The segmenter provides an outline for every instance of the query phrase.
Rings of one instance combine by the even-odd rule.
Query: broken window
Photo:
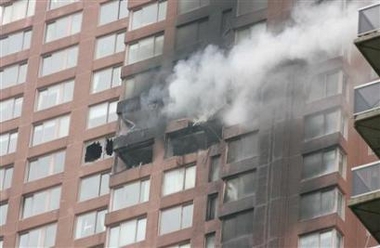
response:
[[[86,143],[85,146],[84,162],[87,163],[93,162],[99,160],[105,159],[111,157],[113,154],[113,138],[109,137],[105,137],[92,141]]]
[[[187,154],[196,152],[199,150],[204,150],[216,143],[219,142],[221,135],[221,127],[216,123],[208,122],[201,125],[194,125],[190,122],[188,127],[182,129],[168,134],[166,141],[166,157],[175,156],[181,156]]]
[[[140,166],[146,164],[151,163],[153,160],[153,147],[154,141],[155,140],[151,139],[150,140],[144,141],[137,144],[134,144],[128,148],[122,149],[118,152],[119,157],[122,159],[128,169]]]

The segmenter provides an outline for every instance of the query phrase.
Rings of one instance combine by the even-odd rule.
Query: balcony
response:
[[[376,81],[372,82],[355,88],[354,97],[354,108],[355,128],[362,137],[380,159],[380,80]]]
[[[380,4],[379,3],[366,7],[359,10],[359,19],[358,38],[354,42],[355,44],[363,55],[379,76],[380,76],[380,14]]]
[[[380,161],[366,165],[364,165],[359,167],[353,168],[352,172],[353,176],[352,195],[349,201],[348,205],[351,209],[364,225],[376,240],[380,243]]]

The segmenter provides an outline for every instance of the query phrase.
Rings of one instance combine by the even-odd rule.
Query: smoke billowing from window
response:
[[[330,1],[318,5],[309,3],[312,1],[300,1],[299,5],[293,10],[291,22],[279,33],[272,33],[261,29],[253,30],[251,38],[243,41],[236,45],[228,52],[221,50],[214,46],[209,46],[203,51],[197,53],[185,61],[181,61],[175,66],[173,74],[168,78],[168,88],[169,100],[165,101],[164,113],[170,118],[185,116],[192,118],[198,121],[205,121],[214,116],[223,109],[223,118],[226,124],[242,123],[253,115],[259,102],[255,96],[263,84],[267,83],[270,78],[277,78],[281,80],[280,76],[275,77],[279,67],[289,61],[301,61],[308,66],[329,58],[335,57],[350,46],[356,36],[357,16],[358,6],[351,4],[344,9],[341,1]]]

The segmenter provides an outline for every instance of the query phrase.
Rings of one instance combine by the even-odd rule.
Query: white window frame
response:
[[[61,50],[55,51],[51,53],[43,55],[42,55],[40,71],[40,76],[46,76],[72,68],[76,67],[78,61],[79,51],[79,47],[76,45]],[[63,61],[62,66],[58,68],[54,68],[54,70],[48,71],[49,72],[44,71],[44,67],[45,63],[52,63],[50,60],[52,59],[58,59],[61,61]],[[75,57],[71,66],[69,62],[72,58],[69,53],[75,53]]]
[[[128,245],[136,243],[145,240],[146,236],[147,224],[147,220],[146,216],[142,217],[141,217],[123,222],[115,226],[112,226],[109,230],[109,232],[107,236],[108,238],[108,247],[119,247]],[[133,238],[129,240],[126,242],[122,240],[123,236],[121,233],[124,229],[125,233],[124,234],[124,239],[128,234],[132,233]],[[134,226],[134,230],[128,230],[130,232],[125,232],[127,231],[126,227],[128,227],[129,226]],[[146,232],[144,234],[138,232],[141,231],[140,227],[143,229],[141,230]],[[112,243],[112,239],[116,239],[117,241],[116,243]],[[115,238],[112,236],[116,235],[116,237]]]
[[[129,12],[127,8],[125,11],[125,16],[122,16],[122,13],[121,8],[125,7],[122,5],[128,6],[128,0],[112,0],[114,1],[109,1],[104,3],[100,5],[99,17],[99,21],[98,22],[99,26],[105,25],[119,20],[128,17]],[[115,2],[118,2],[117,7],[117,14],[116,18],[112,18],[115,20],[105,22],[101,22],[102,10],[104,8],[113,5],[116,5]],[[115,6],[112,6],[113,7]]]
[[[80,0],[63,0],[65,1],[59,0],[49,0],[48,9],[48,10],[52,10],[58,8],[68,5],[72,3],[78,2]]]
[[[196,168],[196,164],[189,164],[191,165],[183,166],[183,167],[167,171],[165,171],[163,176],[162,191],[162,195],[165,196],[172,194],[189,189],[194,188],[196,184],[196,174],[197,176]],[[176,181],[169,180],[169,176],[173,173],[175,174],[180,173],[181,180]],[[171,185],[171,183],[175,182],[179,182],[181,181],[182,185]],[[168,189],[166,188],[170,186],[172,186]]]
[[[21,116],[23,101],[23,96],[16,96],[18,97],[9,98],[1,101],[0,104],[0,122],[3,122],[20,117]],[[6,112],[10,113],[10,116],[7,118],[3,118],[4,112]]]
[[[163,51],[164,43],[164,34],[160,33],[160,34],[155,35],[141,39],[128,45],[128,52],[127,61],[126,61],[128,65],[136,63],[149,59],[162,55]],[[138,54],[141,53],[141,49],[142,43],[150,40],[153,39],[152,45],[153,44],[152,52],[154,52],[146,57],[140,57],[142,56]],[[131,50],[132,50],[135,49],[136,51],[136,59],[131,60]],[[160,51],[159,47],[160,48],[162,49]]]
[[[105,173],[101,173],[88,176],[81,178],[79,187],[78,198],[78,202],[82,202],[93,199],[109,194],[110,189],[109,188],[109,176],[110,176],[109,172],[103,172]],[[82,189],[84,189],[83,183],[87,181],[87,180],[91,180],[95,178],[97,178],[98,189],[96,190],[96,194],[92,195],[94,196],[89,196],[89,198],[82,198]],[[107,191],[103,192],[102,193],[102,189],[104,189]],[[95,189],[92,190],[95,191]],[[105,187],[107,188],[102,188]]]
[[[319,97],[317,96],[313,97],[311,93],[312,92],[310,92],[307,100],[309,102],[317,101],[325,98],[341,94],[343,94],[345,90],[346,85],[345,84],[345,75],[342,69],[335,69],[333,70],[327,71],[316,76],[311,80],[311,84],[316,84],[318,84],[322,85],[323,91],[322,95]],[[337,92],[333,94],[329,93],[328,90],[328,77],[335,74],[338,74],[337,88]],[[314,90],[313,89],[312,85],[310,87],[310,91],[311,91]]]
[[[70,115],[62,115],[64,116],[59,116],[55,118],[49,119],[42,122],[33,126],[33,133],[31,141],[31,146],[35,146],[65,137],[69,136],[70,124]],[[44,134],[48,127],[49,126],[53,126],[54,128],[54,132],[53,137],[49,138],[44,138],[45,134]],[[39,141],[36,140],[36,135],[37,131],[42,133],[41,134],[41,140]],[[67,126],[64,125],[67,124]]]
[[[26,82],[27,66],[28,68],[27,62],[21,62],[23,63],[15,64],[0,69],[0,89],[2,89],[14,86]],[[11,73],[12,75],[12,77],[8,77],[13,79],[14,76],[15,80],[16,81],[4,82],[3,81],[5,72],[6,73]],[[15,68],[16,67],[17,72],[15,73],[12,72]]]
[[[13,153],[17,150],[18,135],[18,131],[16,130],[17,131],[12,131],[5,133],[0,134],[0,141],[3,140],[7,141],[6,142],[4,153],[3,152],[3,147],[1,144],[1,151],[0,156],[2,156]]]
[[[1,226],[5,225],[7,221],[8,207],[8,202],[4,202],[0,203],[0,226]]]
[[[346,178],[347,158],[346,154],[344,153],[340,147],[331,147],[329,148],[310,153],[306,154],[303,156],[304,162],[303,164],[305,165],[305,159],[309,158],[312,156],[316,156],[320,157],[320,162],[319,160],[318,166],[323,167],[325,162],[324,159],[325,154],[326,154],[330,152],[334,152],[335,154],[334,164],[333,168],[329,171],[323,171],[315,175],[311,176],[305,176],[304,173],[304,166],[303,169],[302,178],[303,180],[307,180],[311,179],[325,175],[332,173],[337,172],[344,178]]]
[[[116,66],[109,67],[99,70],[93,72],[91,88],[91,92],[92,94],[102,92],[106,90],[120,86],[121,86],[122,81],[121,76],[121,70],[122,66],[120,65],[114,65]],[[102,72],[103,73],[107,73],[110,71],[111,78],[105,82],[96,82],[96,78],[99,77],[99,81],[101,77]],[[104,89],[98,90],[96,90],[95,84],[102,84],[107,85]]]
[[[121,31],[120,31],[118,32],[117,32],[105,35],[97,38],[96,40],[95,55],[95,59],[99,59],[107,57],[124,51],[125,50],[125,46],[124,42],[125,32]],[[114,38],[113,39],[112,52],[110,53],[103,54],[99,54],[99,43],[110,37]],[[122,43],[123,44],[118,44],[118,41],[119,43],[121,39]]]
[[[300,200],[300,219],[303,220],[307,220],[312,219],[331,214],[335,213],[339,215],[344,221],[345,217],[345,197],[343,193],[341,192],[339,188],[335,187],[333,188],[321,189],[321,190],[308,193],[301,195]],[[319,203],[319,208],[317,213],[312,213],[312,216],[306,217],[302,217],[303,206],[302,203],[303,199],[306,202],[305,197],[310,197],[314,196],[319,195],[320,199],[322,197],[324,193],[330,192],[333,191],[334,195],[334,199],[331,199],[335,202],[332,210],[327,212],[322,212],[322,201],[323,203],[322,199]]]
[[[331,233],[332,238],[331,242],[334,243],[330,245],[333,245],[328,247],[337,248],[343,248],[344,240],[343,236],[340,232],[335,229],[332,229],[328,230],[324,230],[306,234],[302,235],[299,236],[298,245],[298,247],[303,248],[308,248],[311,246],[302,246],[302,239],[311,238],[317,239],[318,244],[319,245],[312,248],[324,248],[325,246],[322,247],[321,244],[321,235],[328,233]]]
[[[61,186],[55,186],[53,187],[28,194],[23,197],[22,214],[22,219],[25,219],[51,211],[59,209],[60,205],[61,193]],[[43,204],[44,209],[40,211],[34,212],[33,210],[37,204]],[[35,198],[41,195],[42,194],[44,198],[44,202],[42,203],[41,202],[36,200]],[[58,198],[52,195],[57,192],[58,196]],[[55,197],[58,202],[53,202],[52,199],[54,199]],[[30,213],[26,212],[27,207],[29,208]],[[27,204],[31,204],[29,205],[27,206]]]
[[[13,165],[7,165],[0,168],[0,191],[5,190],[11,187],[13,178],[13,169],[14,171]]]
[[[57,234],[57,224],[55,223],[54,223],[42,226],[36,228],[21,232],[19,235],[18,243],[18,247],[21,247],[22,243],[23,235],[26,239],[27,243],[29,240],[29,233],[32,232],[38,232],[38,240],[33,240],[38,243],[37,244],[38,247],[46,247],[45,241],[46,243],[47,238],[51,239],[51,236],[48,236],[47,230],[52,227],[53,229],[54,227],[54,234],[55,234],[53,242],[55,243]],[[28,236],[25,236],[24,235],[26,235]],[[28,245],[29,247],[29,242]]]
[[[74,93],[74,85],[75,87],[74,79],[66,81],[60,83],[41,88],[37,90],[36,99],[36,103],[35,110],[38,111],[54,107],[58,105],[72,101]],[[55,102],[50,105],[44,106],[44,97],[49,98],[53,96],[56,94]]]
[[[105,102],[98,104],[90,106],[88,110],[87,127],[87,129],[89,129],[101,126],[110,123],[117,121],[117,105],[118,101],[117,100],[115,101]],[[106,110],[106,114],[104,115],[99,116],[95,116],[96,118],[93,118],[92,114],[97,112],[99,111],[96,110],[100,108],[105,108]],[[103,118],[105,120],[100,123],[91,124],[92,119],[93,120],[97,118]],[[115,112],[111,112],[113,107]]]
[[[32,39],[32,32],[31,28],[26,30],[19,31],[3,36],[0,40],[0,45],[2,48],[0,51],[0,55],[1,57],[5,57],[5,56],[21,52],[30,48]],[[4,48],[4,46],[3,42],[4,42],[13,44],[21,38],[16,36],[21,36],[22,40],[20,44],[21,47],[14,48],[17,50],[6,51],[8,50]]]
[[[53,175],[61,173],[64,171],[65,162],[66,158],[66,152],[65,150],[62,150],[43,155],[40,156],[29,160],[28,162],[27,169],[27,173],[25,173],[25,182],[29,182],[37,180]],[[43,162],[47,162],[48,171],[47,174],[42,174],[35,178],[30,178],[32,165],[34,167],[42,167],[41,163],[45,163]],[[57,156],[63,156],[63,160],[62,163],[61,168],[57,167]]]
[[[160,0],[143,6],[137,9],[131,11],[131,16],[130,21],[129,30],[135,30],[149,25],[155,23],[162,21],[166,19],[167,9],[167,1],[165,0]],[[155,20],[148,22],[143,22],[136,26],[135,25],[135,21],[134,17],[138,14],[141,20],[144,15],[144,11],[149,8],[153,8],[151,7],[155,8],[156,14]]]
[[[0,6],[1,16],[0,24],[3,25],[16,21],[26,18],[26,17],[33,16],[35,11],[35,5],[36,1],[34,0],[25,0],[21,1],[12,1]],[[17,11],[22,8],[23,5],[25,5],[24,9],[24,13],[20,14],[19,12],[17,15]],[[10,11],[8,12],[6,14],[6,11]]]
[[[46,24],[44,42],[47,43],[73,35],[79,33],[81,30],[83,16],[82,12],[78,12],[50,21]],[[66,28],[66,32],[64,33],[58,33],[57,35],[56,29],[58,24],[63,24]],[[75,23],[78,23],[79,26],[75,26]],[[49,36],[49,32],[54,32],[52,33]],[[78,30],[74,29],[77,28]]]
[[[149,179],[145,179],[128,183],[122,186],[114,188],[112,194],[112,211],[114,211],[125,208],[133,206],[149,201],[150,193],[150,179],[148,178]],[[127,202],[120,203],[121,206],[117,207],[115,206],[116,204],[115,203],[116,195],[120,193],[122,195],[125,195],[125,198],[129,196],[124,194],[128,193],[128,187],[132,187],[138,184],[139,191],[133,193],[138,194],[138,201],[130,204],[125,203]]]
[[[107,209],[100,209],[102,210],[98,210],[84,213],[76,216],[75,233],[75,239],[78,239],[87,237],[106,231],[106,226],[105,228],[104,222],[105,214],[107,213]],[[86,223],[82,218],[90,216],[94,219],[94,223]],[[85,230],[82,229],[93,228],[93,232],[90,233],[86,235],[81,233]],[[102,225],[100,230],[98,230],[98,223],[100,223],[101,221],[103,225]]]
[[[161,210],[160,209],[160,213],[159,220],[160,218],[159,225],[159,235],[162,235],[170,233],[184,229],[192,227],[193,224],[194,208],[193,202],[189,202],[191,203],[186,203],[182,205],[179,205]],[[171,230],[167,232],[163,232],[162,228],[163,220],[164,219],[162,215],[166,212],[172,211],[177,209],[180,208],[181,216],[180,218],[179,229]],[[185,218],[184,212],[184,208],[186,208],[189,207],[191,208],[191,213],[189,226],[185,226],[184,219]],[[185,217],[187,218],[190,216]]]

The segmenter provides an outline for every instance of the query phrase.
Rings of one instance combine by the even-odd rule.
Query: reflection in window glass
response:
[[[164,173],[163,186],[163,195],[167,195],[194,187],[195,186],[196,170],[196,165],[191,165],[193,166],[189,166],[169,171]]]
[[[51,224],[40,227],[30,230],[21,233],[19,237],[19,243],[18,247],[22,248],[23,247],[53,247],[55,244],[56,234],[57,224],[55,223]]]
[[[91,91],[91,93],[97,93],[111,88],[116,87],[121,85],[121,66],[116,66],[118,67],[112,67],[104,69],[94,72],[93,77]]]
[[[29,161],[28,166],[28,171],[26,181],[28,182],[32,181],[52,175],[63,172],[64,168],[65,160],[65,156],[66,152],[64,151],[58,151],[60,152],[55,152],[50,154],[41,156],[36,158]]]
[[[151,4],[143,6],[142,8],[134,11],[132,11],[132,15],[130,29],[132,30],[137,29],[150,24],[164,20],[166,17],[167,2],[165,1],[158,1]]]
[[[135,43],[129,45],[128,54],[128,64],[132,64],[150,58],[161,55],[163,51],[164,36],[162,35],[157,35],[159,36],[154,36],[143,39],[140,40]]]
[[[21,116],[21,113],[23,101],[23,97],[18,97],[14,98],[8,99],[1,101],[0,102],[0,122],[3,122]]]
[[[109,123],[113,122],[117,120],[117,112],[116,114],[117,106],[117,101],[113,101],[115,102],[107,102],[95,105],[90,107],[89,110],[88,117],[87,128],[92,128]]]
[[[60,203],[61,191],[61,187],[59,186],[60,187],[56,187],[34,193],[30,195],[24,197],[23,206],[23,213],[22,218],[26,218],[40,214],[46,212],[54,210],[59,208]]]
[[[13,1],[0,6],[0,13],[1,13],[0,17],[1,25],[8,24],[8,23],[22,19],[26,17],[34,15],[35,10],[35,6],[36,0],[25,0],[19,1],[21,0],[17,1]]]
[[[107,212],[107,210],[101,210],[99,211],[95,211],[88,213],[87,213],[77,216],[75,237],[76,239],[85,237],[99,233],[105,231],[104,220],[105,222],[105,215]]]
[[[99,174],[92,176],[87,177],[82,179],[80,185],[79,197],[79,201],[83,201],[97,197],[104,195],[109,193],[109,174],[107,173],[105,174]]]
[[[69,132],[70,122],[70,116],[68,115],[64,115],[66,116],[61,116],[56,118],[45,121],[42,123],[34,126],[33,129],[32,145],[34,146],[37,145],[67,136]]]
[[[1,46],[0,53],[0,57],[6,56],[7,55],[25,50],[30,48],[31,40],[31,35],[32,31],[30,30],[26,30],[28,31],[23,31],[10,34],[0,39],[0,48]]]
[[[248,172],[250,173],[246,173],[240,174],[236,176],[226,180],[225,185],[225,194],[224,201],[225,203],[238,200],[255,194],[256,187],[255,178],[255,173],[253,172]]]
[[[11,166],[5,166],[1,168],[0,169],[0,191],[3,190],[10,188],[11,186],[13,175],[13,167]]]
[[[317,232],[301,236],[299,239],[299,247],[302,248],[310,248],[308,247],[323,248],[327,247],[336,248],[342,248],[343,246],[343,238],[341,234],[337,231],[335,229],[331,229],[333,230]]]
[[[26,80],[27,64],[25,63],[20,63],[22,64],[13,65],[0,69],[0,89],[2,89],[10,87],[19,84],[24,83]]]
[[[12,153],[16,151],[17,142],[18,138],[18,133],[17,131],[15,132],[4,133],[0,135],[0,156],[1,156]]]
[[[125,33],[116,33],[110,35],[104,36],[97,39],[96,44],[96,51],[95,58],[97,59],[111,55],[120,52],[124,51],[124,47],[125,47],[124,43],[124,39]]]
[[[55,40],[75,34],[80,32],[82,21],[82,13],[76,13],[71,15],[60,18],[48,23],[46,27],[46,31],[45,42],[49,42]]]
[[[70,80],[70,81],[63,82],[55,85],[49,86],[45,88],[39,89],[37,95],[37,110],[41,110],[45,109],[64,103],[71,101],[73,99],[74,87],[74,80]]]
[[[45,76],[63,70],[71,68],[77,65],[78,50],[78,46],[74,46],[49,54],[43,56],[42,61],[41,71],[40,72],[41,76]]]
[[[160,218],[160,235],[161,235],[179,230],[190,227],[192,226],[193,212],[193,204],[189,204],[187,205],[179,206],[167,209],[161,211]]]

